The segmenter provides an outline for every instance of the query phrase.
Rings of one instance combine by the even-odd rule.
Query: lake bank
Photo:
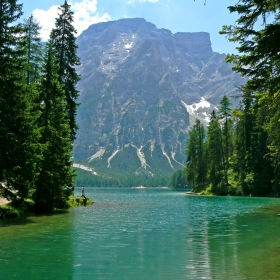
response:
[[[0,220],[24,218],[35,215],[36,212],[34,206],[34,201],[30,199],[24,200],[23,204],[22,202],[18,207],[13,206],[8,200],[2,197],[0,197]],[[83,196],[71,196],[73,195],[69,196],[68,204],[68,208],[64,209],[56,209],[52,212],[55,213],[61,210],[66,210],[70,208],[76,207],[87,206],[91,205],[94,203],[90,198]]]

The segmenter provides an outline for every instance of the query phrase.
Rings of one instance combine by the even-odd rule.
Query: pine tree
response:
[[[231,146],[230,139],[230,129],[231,123],[229,117],[230,119],[231,113],[231,107],[230,109],[231,104],[227,96],[225,95],[220,101],[219,114],[219,118],[221,119],[223,126],[223,131],[222,129],[223,135],[223,139],[222,144],[223,142],[224,160],[224,168],[225,184],[228,184],[228,175],[227,175],[229,167],[229,155]]]
[[[80,78],[76,71],[75,67],[80,64],[80,60],[76,53],[77,53],[77,45],[75,44],[76,36],[75,38],[76,31],[73,25],[73,12],[70,10],[71,6],[65,0],[64,4],[59,8],[60,12],[59,16],[56,20],[55,27],[52,31],[50,36],[50,40],[56,50],[56,55],[58,60],[59,66],[58,72],[59,78],[60,83],[64,85],[65,94],[65,98],[67,103],[68,110],[67,117],[69,119],[69,123],[71,132],[71,136],[72,142],[75,138],[77,128],[76,119],[77,104],[78,92],[75,87]]]
[[[33,83],[37,83],[40,81],[41,69],[42,66],[43,46],[41,42],[41,38],[39,36],[41,27],[40,27],[38,22],[35,21],[33,15],[31,14],[28,18],[24,20],[24,24],[23,25],[25,28],[25,36],[27,52],[27,61],[28,67],[26,75],[27,84]]]
[[[186,188],[187,186],[186,175],[185,170],[178,170],[172,174],[171,181],[171,187],[174,188]]]
[[[207,155],[208,168],[207,169],[207,180],[208,184],[212,187],[212,191],[215,193],[220,193],[218,186],[222,180],[223,168],[223,149],[220,148],[222,147],[221,130],[219,120],[214,110],[213,110],[208,128],[207,135],[207,141],[205,147],[208,152]]]
[[[187,153],[186,166],[187,181],[193,185],[195,191],[201,191],[205,187],[206,181],[206,165],[204,145],[205,137],[205,129],[202,123],[196,118],[196,122],[189,134],[189,137],[187,141],[186,155]]]
[[[68,112],[67,105],[65,101],[65,94],[63,85],[60,84],[58,75],[59,65],[56,58],[56,50],[51,44],[47,44],[46,55],[44,63],[44,70],[41,85],[41,103],[42,107],[41,126],[43,127],[41,143],[44,147],[43,158],[41,164],[41,171],[38,177],[36,191],[34,195],[36,212],[51,212],[56,208],[65,208],[67,205],[67,195],[64,190],[66,186],[73,184],[74,172],[71,167],[72,165],[71,157],[72,147],[72,142],[70,138],[69,121],[66,117]]]
[[[280,84],[279,69],[278,65],[280,60],[279,54],[280,48],[279,44],[280,28],[280,5],[279,1],[273,0],[269,1],[263,0],[241,0],[234,6],[228,7],[231,13],[238,13],[239,17],[234,25],[224,26],[220,33],[228,36],[230,42],[238,42],[240,46],[236,48],[240,54],[227,56],[227,61],[235,64],[234,70],[244,76],[250,77],[245,86],[246,91],[255,92],[264,92],[269,89],[271,90]],[[267,20],[268,16],[274,16],[274,22],[267,24]],[[263,25],[263,29],[257,30],[257,23],[262,21]]]
[[[39,169],[38,162],[40,155],[40,147],[39,142],[40,133],[36,125],[39,114],[36,105],[37,91],[33,88],[27,86],[25,80],[26,62],[24,58],[26,54],[25,50],[24,29],[20,24],[15,24],[22,14],[22,5],[17,4],[17,0],[1,0],[0,3],[0,189],[3,195],[14,202],[20,201],[29,196],[31,191],[34,187],[34,180]]]
[[[267,141],[273,161],[275,172],[273,178],[270,178],[275,182],[279,180],[280,164],[279,132],[277,128],[279,127],[278,117],[280,114],[279,102],[280,82],[280,54],[280,42],[279,38],[280,34],[280,2],[275,0],[269,1],[261,0],[257,1],[251,0],[241,0],[234,6],[229,7],[230,12],[238,13],[239,17],[235,25],[224,26],[221,33],[227,35],[230,41],[237,42],[241,45],[237,48],[239,55],[227,55],[227,61],[235,64],[233,69],[240,74],[249,78],[243,88],[244,95],[249,93],[254,98],[259,100],[255,106],[267,107],[270,110],[265,110],[267,114],[262,126],[265,130],[268,137]],[[262,21],[263,23],[262,28],[258,30],[256,23]],[[274,17],[274,21],[267,23],[267,16]]]

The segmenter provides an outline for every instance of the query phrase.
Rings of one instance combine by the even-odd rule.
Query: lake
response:
[[[163,280],[194,279],[280,279],[280,217],[276,214],[280,213],[280,199],[270,198],[218,197],[186,196],[185,192],[162,189],[86,188],[86,195],[96,202],[91,206],[77,208],[51,216],[31,217],[19,223],[0,223],[0,279],[37,279],[91,279],[138,280],[159,279]],[[78,189],[75,194],[80,195],[82,190]]]

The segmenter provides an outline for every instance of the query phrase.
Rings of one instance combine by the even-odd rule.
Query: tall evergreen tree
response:
[[[185,170],[181,170],[181,169],[173,173],[171,179],[171,187],[174,188],[185,188],[187,187],[187,183]]]
[[[57,61],[55,48],[49,43],[47,47],[44,65],[44,72],[41,84],[41,101],[42,107],[41,124],[43,128],[41,141],[44,146],[43,158],[41,164],[41,171],[38,177],[36,193],[34,195],[35,205],[37,212],[51,212],[56,208],[63,208],[67,206],[67,195],[64,191],[65,186],[73,184],[74,172],[71,167],[72,165],[71,157],[72,147],[72,142],[70,138],[69,121],[66,117],[68,112],[67,105],[65,101],[65,97],[64,86],[60,84],[58,72],[59,66]]]
[[[187,157],[186,162],[186,166],[187,182],[191,183],[196,191],[200,191],[205,187],[206,181],[206,165],[204,145],[205,137],[205,129],[203,125],[197,118],[196,122],[189,134],[189,137],[187,141],[187,147],[186,151]]]
[[[37,183],[37,188],[34,197],[36,210],[39,212],[51,212],[56,208],[63,208],[67,206],[67,195],[63,189],[68,185],[73,184],[74,172],[71,167],[72,163],[71,159],[72,145],[69,128],[69,120],[66,118],[68,109],[65,100],[65,93],[63,87],[59,82],[57,74],[59,67],[56,57],[56,51],[52,45],[48,43],[44,65],[44,72],[41,84],[41,100],[42,108],[41,124],[43,128],[41,141],[44,146],[43,159],[41,163],[41,171]]]
[[[236,193],[240,194],[249,195],[250,191],[248,185],[246,181],[246,177],[248,173],[248,169],[250,158],[250,151],[252,148],[252,134],[254,129],[255,123],[255,117],[252,110],[254,101],[249,94],[249,95],[244,96],[243,100],[241,101],[238,109],[232,110],[232,114],[234,119],[234,126],[232,132],[233,136],[232,137],[233,150],[231,152],[231,157],[229,171],[230,174],[231,188],[234,189],[232,193]]]
[[[280,57],[279,53],[280,49],[280,2],[275,0],[269,1],[261,0],[257,1],[251,0],[241,0],[234,6],[229,7],[230,12],[234,12],[238,13],[239,17],[235,25],[224,26],[221,33],[227,35],[230,41],[237,42],[241,45],[237,48],[240,54],[227,56],[227,61],[235,64],[233,69],[240,74],[249,78],[243,88],[245,94],[249,93],[258,99],[256,106],[266,107],[270,110],[265,110],[267,115],[262,126],[265,130],[268,137],[267,141],[273,161],[275,171],[273,180],[279,181],[280,161],[279,134],[277,129],[279,125],[278,118],[280,109],[278,105],[279,104],[280,78]],[[262,29],[258,29],[258,25],[255,24],[261,20],[263,21]],[[267,16],[274,17],[274,21],[267,23]],[[258,115],[262,110],[257,110]]]
[[[33,15],[31,14],[28,18],[24,20],[25,33],[27,53],[27,61],[28,67],[26,75],[27,84],[34,83],[38,83],[40,80],[41,69],[42,65],[43,53],[43,46],[41,42],[40,33],[40,28],[39,23],[35,21]]]
[[[219,115],[219,116],[223,125],[223,141],[224,161],[224,166],[225,184],[228,184],[228,177],[227,175],[229,167],[229,155],[231,146],[230,139],[230,128],[231,124],[229,119],[231,115],[231,107],[230,109],[231,104],[227,96],[226,95],[220,100]]]
[[[245,86],[245,90],[252,92],[263,92],[269,89],[278,88],[280,83],[279,70],[279,64],[280,58],[279,54],[280,46],[279,40],[280,32],[280,3],[276,0],[266,1],[268,0],[241,0],[234,6],[228,7],[231,13],[238,13],[239,17],[234,25],[224,26],[220,33],[228,36],[230,42],[238,42],[240,46],[236,48],[240,54],[227,56],[227,61],[235,64],[233,69],[242,75],[250,78]],[[274,17],[274,22],[267,24],[267,16]],[[263,23],[263,29],[257,30],[258,24],[261,20]]]
[[[40,156],[40,146],[38,142],[40,134],[36,126],[36,122],[39,115],[35,105],[37,93],[32,87],[28,87],[25,81],[26,61],[24,58],[26,53],[24,35],[25,29],[19,24],[15,24],[22,14],[22,5],[17,4],[17,0],[1,0],[0,3],[0,190],[5,197],[13,201],[22,200],[30,195],[30,190],[34,183],[35,178],[38,171],[38,159]]]
[[[268,136],[267,132],[263,128],[264,123],[265,125],[267,115],[269,110],[265,107],[260,107],[255,109],[254,109],[256,117],[255,123],[253,127],[251,138],[251,144],[246,156],[246,172],[247,172],[245,181],[249,190],[250,191],[246,193],[244,190],[244,194],[248,194],[255,196],[265,196],[274,194],[278,192],[277,188],[279,185],[275,177],[275,167],[273,167],[273,163],[271,154],[269,150],[268,143]],[[277,187],[276,188],[273,193],[273,187]]]
[[[73,12],[70,10],[71,6],[65,0],[64,4],[60,6],[60,14],[56,20],[55,27],[52,31],[50,36],[50,40],[56,50],[56,54],[58,61],[59,67],[58,71],[59,79],[60,83],[64,85],[65,94],[65,98],[67,103],[68,110],[67,117],[69,119],[69,123],[71,132],[71,136],[72,142],[75,138],[77,128],[76,117],[78,92],[75,86],[80,78],[76,71],[75,67],[80,64],[80,60],[76,53],[77,53],[77,45],[75,44],[76,36],[75,38],[76,31],[73,25]]]
[[[207,135],[207,140],[205,146],[206,150],[208,151],[207,156],[207,180],[208,184],[212,187],[212,192],[219,193],[218,187],[222,181],[223,167],[223,150],[222,148],[221,130],[219,122],[219,119],[216,114],[214,110],[213,110],[208,128]]]

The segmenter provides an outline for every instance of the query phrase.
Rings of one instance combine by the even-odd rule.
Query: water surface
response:
[[[0,279],[123,279],[163,279],[280,279],[280,218],[277,214],[280,209],[280,200],[271,198],[213,197],[189,197],[182,192],[178,192],[167,189],[129,189],[95,188],[86,190],[86,195],[96,202],[91,206],[72,209],[68,212],[52,216],[32,217],[22,224],[0,224]]]

